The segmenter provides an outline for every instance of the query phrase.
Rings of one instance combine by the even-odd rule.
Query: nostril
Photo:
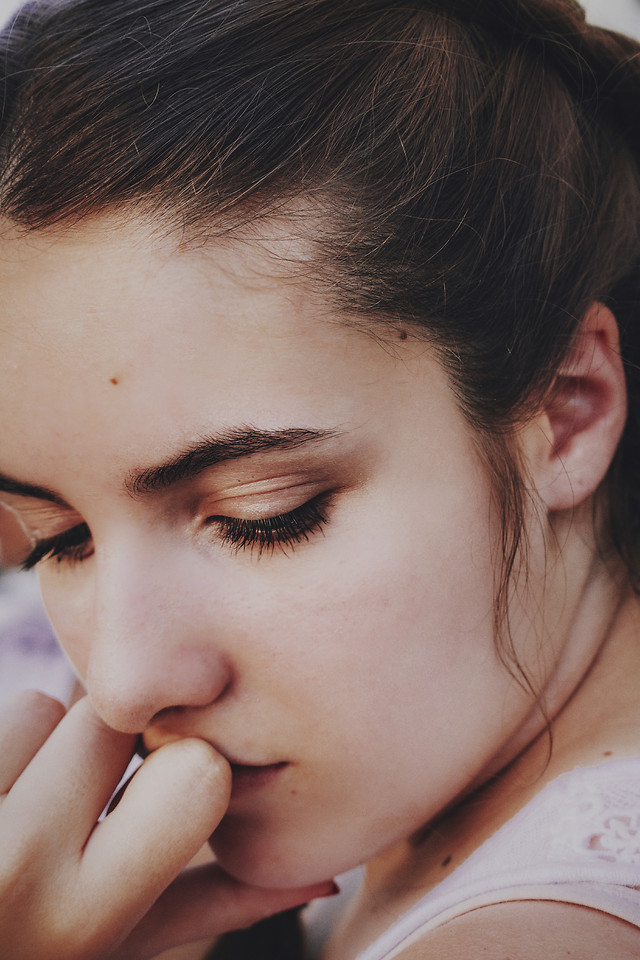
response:
[[[206,690],[200,698],[194,697],[192,702],[188,703],[171,705],[162,708],[155,712],[149,722],[149,727],[158,726],[167,727],[174,722],[180,724],[181,718],[191,715],[195,712],[208,708],[222,700],[229,692],[233,684],[233,677],[230,675],[219,691]]]
[[[234,680],[230,677],[218,693],[211,700],[201,704],[197,703],[189,704],[168,706],[160,709],[152,715],[149,725],[166,725],[168,721],[180,719],[185,713],[191,714],[200,709],[205,709],[222,700],[227,694],[231,688]]]
[[[181,715],[187,708],[183,706],[170,706],[161,709],[155,713],[151,719],[150,723],[153,724],[171,717],[176,717]]]
[[[215,649],[204,650],[198,648],[193,655],[180,649],[172,659],[172,649],[162,661],[156,660],[156,670],[149,670],[139,650],[127,648],[127,657],[119,656],[121,645],[115,643],[110,646],[106,641],[93,647],[87,670],[87,686],[96,710],[107,724],[116,730],[136,734],[143,732],[159,736],[180,736],[191,727],[191,718],[198,716],[219,701],[233,686],[231,670]]]

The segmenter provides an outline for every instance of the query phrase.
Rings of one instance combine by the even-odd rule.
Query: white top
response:
[[[418,938],[447,921],[482,906],[518,900],[553,900],[589,907],[640,926],[640,854],[640,761],[639,757],[608,761],[595,767],[577,768],[551,782],[520,811],[361,954],[357,960],[390,960]]]

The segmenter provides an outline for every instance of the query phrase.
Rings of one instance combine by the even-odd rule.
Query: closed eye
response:
[[[311,538],[316,533],[321,532],[328,521],[327,517],[328,495],[324,493],[291,511],[270,517],[255,519],[246,519],[217,515],[206,517],[206,526],[217,526],[220,540],[238,550],[257,550],[259,554],[281,548],[285,550]],[[91,532],[87,524],[82,523],[58,535],[36,541],[30,553],[21,564],[21,570],[31,570],[41,562],[55,557],[58,562],[78,563],[93,555]]]
[[[93,548],[91,544],[91,533],[86,523],[82,523],[62,533],[52,537],[36,541],[30,553],[21,565],[21,569],[30,570],[42,561],[54,557],[60,562],[80,562],[88,558],[93,552]]]
[[[312,535],[322,531],[328,521],[327,510],[330,495],[323,493],[291,511],[270,517],[255,519],[246,519],[217,515],[207,517],[206,526],[217,525],[218,535],[222,541],[238,550],[257,550],[259,555],[265,551],[273,553],[278,547],[285,551],[304,541],[308,541]]]

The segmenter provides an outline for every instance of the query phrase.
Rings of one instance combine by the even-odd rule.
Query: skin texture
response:
[[[39,564],[44,599],[59,637],[89,694],[72,721],[119,734],[119,759],[140,733],[151,756],[135,779],[147,777],[157,756],[161,784],[186,743],[199,744],[221,775],[204,778],[215,796],[208,833],[222,869],[241,884],[280,891],[320,884],[357,863],[373,860],[372,885],[384,889],[388,851],[403,851],[406,839],[520,753],[545,726],[539,711],[497,657],[492,612],[499,531],[491,491],[474,438],[431,351],[416,338],[374,337],[345,323],[302,276],[283,266],[277,239],[184,250],[140,224],[101,219],[67,232],[8,237],[1,269],[5,303],[0,331],[3,437],[0,472],[49,496],[3,495],[34,541],[56,537],[87,523],[92,538]],[[591,354],[603,357],[598,389],[585,393],[579,413],[570,390],[522,433],[535,492],[529,519],[529,586],[511,603],[515,645],[521,662],[552,715],[562,708],[586,673],[620,604],[620,586],[594,559],[593,536],[580,512],[565,530],[561,517],[568,499],[567,463],[577,463],[570,481],[586,498],[602,478],[624,419],[624,397],[603,319],[585,330]],[[149,491],[145,479],[205,438],[233,437],[247,429],[315,431],[323,437],[228,459]],[[184,816],[168,828],[167,845],[180,851],[153,883],[136,876],[137,916],[114,904],[133,892],[122,885],[110,901],[115,940],[136,923],[196,849],[180,842]],[[149,785],[93,843],[93,889],[97,898],[104,863],[125,855],[151,794]],[[246,525],[295,513],[294,543],[230,543],[229,517]],[[277,767],[265,781],[241,791],[235,781],[229,803],[226,763]],[[553,512],[568,562],[546,575]],[[171,788],[190,803],[194,783],[176,766]],[[150,831],[135,856],[143,869],[150,863]],[[199,919],[190,921],[193,938],[218,930]],[[121,759],[100,776],[115,787]],[[585,636],[578,611],[587,608],[590,627]],[[42,767],[27,774],[35,785],[48,772]],[[31,755],[25,750],[6,788]],[[92,748],[86,759],[94,768],[101,762]],[[310,521],[305,504],[319,497]],[[88,820],[102,809],[94,797]]]
[[[418,943],[399,954],[398,960],[459,960],[463,957],[478,960],[535,960],[541,957],[553,960],[604,958],[615,956],[616,960],[634,960],[638,955],[638,931],[623,921],[604,916],[595,911],[560,903],[542,902],[515,902],[496,905],[474,911],[442,927],[431,935],[428,942]],[[505,953],[505,943],[509,944],[509,953]]]

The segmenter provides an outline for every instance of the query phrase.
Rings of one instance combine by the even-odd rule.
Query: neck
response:
[[[638,608],[637,598],[629,586],[626,573],[607,565],[599,556],[593,555],[589,566],[581,566],[579,555],[565,557],[563,574],[551,592],[552,611],[545,620],[555,626],[546,628],[553,636],[543,637],[547,657],[546,680],[538,698],[519,727],[496,755],[480,779],[471,785],[470,792],[505,769],[517,758],[530,757],[522,764],[534,767],[541,761],[544,769],[550,761],[550,731],[553,738],[552,756],[560,751],[568,718],[579,715],[578,725],[583,732],[587,729],[591,708],[585,706],[596,688],[601,689],[603,668],[618,673],[634,650],[625,651],[624,657],[619,649],[621,636],[627,636],[629,619]],[[606,708],[615,711],[617,707],[615,699]],[[601,695],[596,690],[594,699],[600,703]]]

